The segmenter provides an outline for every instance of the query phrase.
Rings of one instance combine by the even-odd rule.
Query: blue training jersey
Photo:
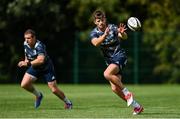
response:
[[[31,48],[25,40],[24,43],[24,47],[25,55],[29,61],[32,61],[36,59],[38,55],[43,55],[45,56],[45,60],[44,64],[37,66],[36,65],[36,69],[38,69],[43,70],[47,68],[50,63],[50,61],[49,56],[48,56],[46,51],[46,47],[41,41],[37,40],[35,44],[34,48]]]
[[[120,42],[120,40],[118,36],[118,27],[116,25],[112,24],[108,24],[109,29],[109,31],[110,29],[109,34],[105,39],[100,45],[100,47],[102,51],[105,58],[113,58],[115,55],[123,50],[121,47]],[[103,35],[105,33],[103,32],[98,30],[97,26],[96,28],[93,29],[90,34],[90,39],[92,40],[93,38],[97,38]]]

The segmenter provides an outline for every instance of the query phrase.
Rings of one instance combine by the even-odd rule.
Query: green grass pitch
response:
[[[132,107],[127,107],[125,102],[122,101],[119,97],[112,93],[111,89],[108,84],[96,85],[71,85],[59,84],[59,86],[72,101],[74,105],[73,110],[64,110],[64,106],[63,102],[58,99],[55,95],[53,95],[45,84],[35,84],[36,88],[42,91],[44,95],[44,98],[41,105],[39,109],[34,109],[34,96],[21,88],[20,89],[20,85],[4,85],[0,84],[0,118],[180,118],[180,85],[127,85],[128,89],[133,92],[137,101],[141,103],[144,107],[144,112],[140,115],[132,116]]]

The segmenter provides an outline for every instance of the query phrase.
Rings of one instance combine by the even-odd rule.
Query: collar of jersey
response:
[[[38,40],[37,40],[34,47],[35,48],[39,45],[40,41]],[[30,48],[31,48],[25,40],[24,45],[25,45],[29,47]]]

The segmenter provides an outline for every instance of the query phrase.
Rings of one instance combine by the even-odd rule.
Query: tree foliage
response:
[[[179,73],[180,65],[180,55],[179,57],[180,51],[180,46],[179,48],[180,40],[180,36],[179,32],[180,24],[179,22],[180,18],[179,14],[179,10],[177,7],[178,2],[176,3],[171,0],[167,0],[163,1],[159,0],[157,1],[151,2],[151,3],[148,9],[149,13],[147,19],[144,23],[144,33],[145,31],[144,39],[145,43],[149,44],[152,48],[156,56],[156,63],[154,69],[154,74],[160,76],[161,76],[170,82],[178,82],[180,77]],[[150,38],[148,34],[148,33],[152,34]]]

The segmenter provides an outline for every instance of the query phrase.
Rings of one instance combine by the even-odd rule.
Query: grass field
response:
[[[73,110],[64,110],[64,106],[63,102],[58,99],[57,97],[52,94],[46,85],[36,85],[37,89],[41,90],[44,94],[44,98],[41,105],[39,109],[34,109],[34,97],[29,93],[22,89],[21,89],[19,85],[0,85],[0,118],[180,118],[180,85],[128,85],[127,87],[135,94],[135,98],[144,106],[145,110],[141,115],[132,116],[132,108],[126,106],[126,103],[119,99],[116,95],[111,92],[109,85],[64,85],[62,84],[58,86],[66,93],[66,95],[70,98],[74,104]]]

